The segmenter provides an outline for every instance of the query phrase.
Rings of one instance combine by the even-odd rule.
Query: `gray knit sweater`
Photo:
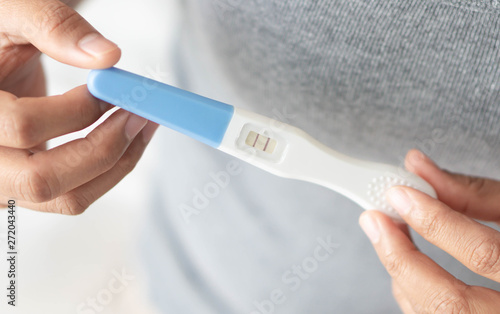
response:
[[[219,65],[232,82],[231,88],[247,102],[263,113],[272,115],[273,109],[279,109],[292,115],[294,123],[338,150],[361,157],[396,162],[410,147],[420,147],[445,166],[460,171],[500,177],[500,161],[495,157],[500,148],[500,46],[500,1],[479,0],[374,1],[370,0],[333,1],[229,0],[198,1],[185,1],[190,13],[186,19],[193,28],[204,29],[197,35],[207,37],[210,52],[216,54]],[[430,145],[437,132],[436,128],[445,133],[436,145]]]
[[[449,170],[500,179],[500,2],[485,0],[352,0],[348,1],[326,0],[184,0],[185,17],[177,64],[182,87],[265,114],[297,126],[338,151],[360,158],[399,164],[409,148],[419,148]],[[175,313],[387,313],[399,311],[390,293],[390,280],[356,223],[360,210],[356,205],[328,190],[308,184],[278,178],[242,164],[243,171],[187,225],[178,213],[182,204],[189,205],[194,194],[212,181],[210,174],[225,169],[231,158],[202,145],[165,131],[159,135],[175,144],[176,150],[165,148],[157,168],[157,188],[150,230],[157,242],[149,240],[145,255],[149,261],[156,300],[163,309]],[[474,275],[446,254],[417,237],[417,242],[423,251],[464,281],[500,289],[499,285]],[[300,279],[298,289],[287,275],[294,265],[306,266],[315,247],[329,237],[339,245],[334,254]],[[284,295],[283,303],[266,303],[277,289]]]

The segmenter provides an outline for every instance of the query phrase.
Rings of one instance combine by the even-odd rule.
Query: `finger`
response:
[[[500,292],[489,289],[483,287],[475,286],[469,286],[467,290],[467,296],[470,301],[469,303],[473,313],[498,313],[500,308]]]
[[[9,92],[19,97],[36,97],[45,96],[46,92],[45,76],[40,59],[40,51],[35,47],[30,45],[14,46],[7,48],[1,48],[0,42],[0,67],[3,71],[0,71],[0,90]]]
[[[17,98],[11,94],[0,91],[0,146],[4,146],[18,148],[29,148],[40,144],[58,136],[83,129],[90,125],[99,119],[104,112],[111,108],[111,105],[98,100],[89,93],[86,86],[80,86],[62,95],[46,97],[22,98]]]
[[[112,168],[121,157],[134,138],[145,125],[147,120],[124,111],[120,109],[95,129],[85,138],[79,139],[54,148],[50,150],[31,154],[25,150],[5,149],[0,150],[0,173],[4,179],[0,183],[0,190],[1,194],[37,203],[53,199],[87,182]]]
[[[388,190],[387,195],[388,200],[401,216],[413,229],[427,240],[450,254],[471,270],[481,275],[500,282],[500,233],[493,229],[477,222],[468,217],[453,210],[443,203],[417,190],[406,187],[395,187]]]
[[[458,174],[453,174],[442,170],[424,154],[417,150],[411,150],[407,155],[405,163],[408,170],[418,175],[428,182],[435,188],[439,199],[453,209],[473,218],[482,220],[500,222],[500,182],[488,179],[472,177]]]
[[[61,62],[83,68],[106,68],[112,66],[119,60],[121,53],[119,48],[100,34],[82,17],[70,7],[57,0],[36,1],[26,0],[18,0],[14,1],[0,1],[3,12],[12,12],[7,16],[2,16],[0,23],[0,31],[10,34],[12,43],[23,44],[23,38],[51,57]]]
[[[403,313],[408,314],[410,314],[415,313],[412,308],[411,304],[408,299],[404,294],[402,290],[398,284],[393,280],[392,281],[392,292],[395,299]]]
[[[47,149],[47,144],[48,143],[44,142],[29,149],[29,151],[33,154],[39,152],[48,150]]]
[[[403,233],[404,234],[413,242],[408,225],[409,224],[407,224],[403,222],[395,222],[395,224]]]
[[[465,292],[466,297],[469,301],[468,302],[471,313],[496,313],[500,306],[500,293],[496,291],[482,287],[474,286],[467,286]],[[410,301],[406,296],[399,285],[393,280],[392,286],[393,295],[404,314],[411,314],[416,313],[414,310]]]
[[[417,250],[411,242],[397,226],[385,215],[376,211],[366,211],[361,215],[359,223],[371,241],[382,263],[396,284],[400,287],[402,292],[408,299],[414,311],[418,313],[422,312],[429,313],[458,313],[469,308],[466,292],[467,286],[447,272],[428,257]]]
[[[53,200],[42,203],[37,203],[18,201],[20,206],[41,211],[57,213],[69,215],[75,215],[83,213],[89,206],[113,187],[124,178],[127,174],[131,172],[141,157],[150,140],[158,126],[154,122],[149,122],[133,141],[121,158],[111,169],[92,180],[84,184]]]

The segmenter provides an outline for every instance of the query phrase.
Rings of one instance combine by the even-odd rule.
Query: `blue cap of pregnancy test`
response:
[[[116,68],[110,68],[101,70],[92,70],[88,77],[87,83],[90,93],[95,97],[162,125],[187,135],[197,140],[216,148],[220,145],[234,112],[234,107],[166,84]]]

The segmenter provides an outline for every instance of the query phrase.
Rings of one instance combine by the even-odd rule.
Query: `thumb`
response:
[[[441,169],[430,159],[418,150],[412,150],[406,155],[405,164],[407,169],[421,177],[434,187],[438,195],[438,199],[453,209],[466,215],[472,218],[500,223],[500,182],[494,180],[451,173]]]
[[[121,52],[117,45],[106,39],[99,33],[82,17],[74,10],[58,0],[35,1],[27,0],[17,0],[15,1],[0,1],[4,7],[2,12],[9,12],[8,16],[2,16],[2,28],[6,29],[11,34],[25,39],[47,55],[60,62],[83,68],[108,68],[120,60]]]

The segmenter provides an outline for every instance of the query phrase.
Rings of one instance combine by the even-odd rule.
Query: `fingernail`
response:
[[[395,188],[391,188],[387,191],[386,196],[389,202],[396,210],[400,215],[405,215],[410,211],[411,207],[411,201],[406,192],[404,191],[400,188],[394,187]]]
[[[374,242],[374,244],[378,242],[380,238],[380,231],[377,222],[370,216],[372,215],[365,214],[361,217],[360,221],[360,225],[362,229],[368,237],[373,244]]]
[[[91,33],[82,38],[79,42],[78,45],[82,50],[91,55],[96,57],[105,54],[110,51],[117,49],[118,47],[116,44],[108,40],[101,35],[97,33]]]
[[[144,128],[142,132],[144,144],[145,142],[146,144],[150,142],[157,129],[158,125],[156,124],[151,123]]]
[[[412,153],[410,157],[410,161],[412,164],[416,164],[424,160],[425,158],[425,156],[421,151],[417,150],[413,152]]]
[[[143,129],[147,122],[147,120],[146,119],[136,115],[132,114],[130,114],[125,126],[125,133],[126,135],[129,139],[130,140],[136,137],[139,132]]]
[[[429,157],[422,152],[418,150],[417,150],[411,154],[410,159],[410,163],[414,165],[424,162],[426,163],[435,164]]]

